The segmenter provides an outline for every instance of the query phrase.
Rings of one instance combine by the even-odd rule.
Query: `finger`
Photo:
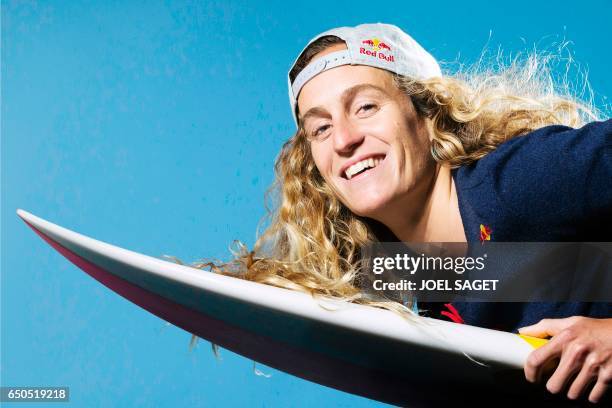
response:
[[[543,338],[550,336],[553,336],[572,324],[575,320],[573,316],[568,318],[558,319],[542,319],[537,323],[533,325],[523,327],[518,329],[520,334]]]
[[[592,368],[588,365],[584,365],[580,372],[576,378],[571,385],[567,395],[569,399],[576,399],[580,397],[591,383],[596,379],[596,375]]]
[[[600,378],[595,385],[589,396],[589,401],[593,403],[596,403],[600,401],[603,397],[607,391],[610,385],[611,384],[607,383]]]
[[[558,366],[547,382],[546,387],[548,391],[554,394],[561,392],[575,375],[577,373],[578,373],[583,365],[587,350],[585,348],[578,346],[571,346],[563,352]]]
[[[530,353],[525,363],[524,370],[525,378],[531,382],[539,382],[545,369],[551,366],[561,356],[566,340],[566,336],[561,333],[546,344]]]

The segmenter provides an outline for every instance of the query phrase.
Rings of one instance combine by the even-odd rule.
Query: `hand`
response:
[[[600,401],[612,383],[612,319],[599,319],[576,316],[562,319],[544,319],[536,324],[519,329],[520,334],[543,338],[549,336],[554,336],[548,343],[530,353],[524,367],[525,376],[528,381],[533,382],[539,381],[543,374],[544,367],[558,359],[558,365],[552,376],[547,380],[546,387],[550,392],[555,394],[560,392],[572,383],[567,393],[568,398],[577,399],[592,382],[596,382],[589,396],[589,401],[593,403]]]

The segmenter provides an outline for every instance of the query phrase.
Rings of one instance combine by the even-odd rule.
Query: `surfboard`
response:
[[[525,381],[522,367],[529,353],[541,344],[541,340],[524,338],[515,334],[423,317],[411,322],[394,312],[373,307],[326,299],[314,298],[308,294],[221,275],[131,251],[85,236],[21,210],[16,213],[44,240],[75,265],[113,291],[164,320],[213,343],[260,363],[319,384],[387,403],[408,406],[436,406],[444,404],[472,403],[495,400],[545,402],[551,399],[542,386],[535,386]],[[553,399],[556,407],[564,400]]]

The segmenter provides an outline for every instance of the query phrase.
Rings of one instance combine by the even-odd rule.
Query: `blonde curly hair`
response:
[[[269,223],[250,251],[239,241],[233,251],[235,258],[229,262],[199,261],[192,266],[257,282],[305,292],[318,296],[326,296],[413,314],[410,299],[404,304],[366,295],[360,288],[364,277],[362,273],[362,249],[371,242],[397,240],[383,224],[355,215],[339,201],[316,168],[301,122],[297,131],[283,146],[275,163],[275,182],[265,196],[273,202],[266,219]],[[550,66],[555,57],[534,53],[524,58],[516,57],[508,64],[499,68],[482,69],[482,63],[468,70],[424,81],[417,81],[393,74],[395,85],[410,97],[418,114],[430,121],[433,134],[431,154],[439,164],[455,168],[478,160],[507,140],[544,126],[558,124],[576,127],[598,118],[598,113],[592,103],[584,102],[573,96],[568,82],[555,83]],[[303,52],[290,75],[292,80],[320,52],[332,45],[344,42],[339,37],[327,36],[316,41]]]

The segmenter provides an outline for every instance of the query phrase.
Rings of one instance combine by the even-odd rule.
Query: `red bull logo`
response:
[[[369,50],[364,47],[360,47],[360,54],[366,55],[385,60],[390,62],[394,62],[394,56],[390,54],[391,50],[391,47],[377,38],[370,39],[362,40],[362,44],[364,44],[370,48]],[[385,53],[381,52],[383,49]]]
[[[490,241],[492,232],[491,228],[482,224],[480,224],[480,239],[481,243],[484,243],[484,241]]]

